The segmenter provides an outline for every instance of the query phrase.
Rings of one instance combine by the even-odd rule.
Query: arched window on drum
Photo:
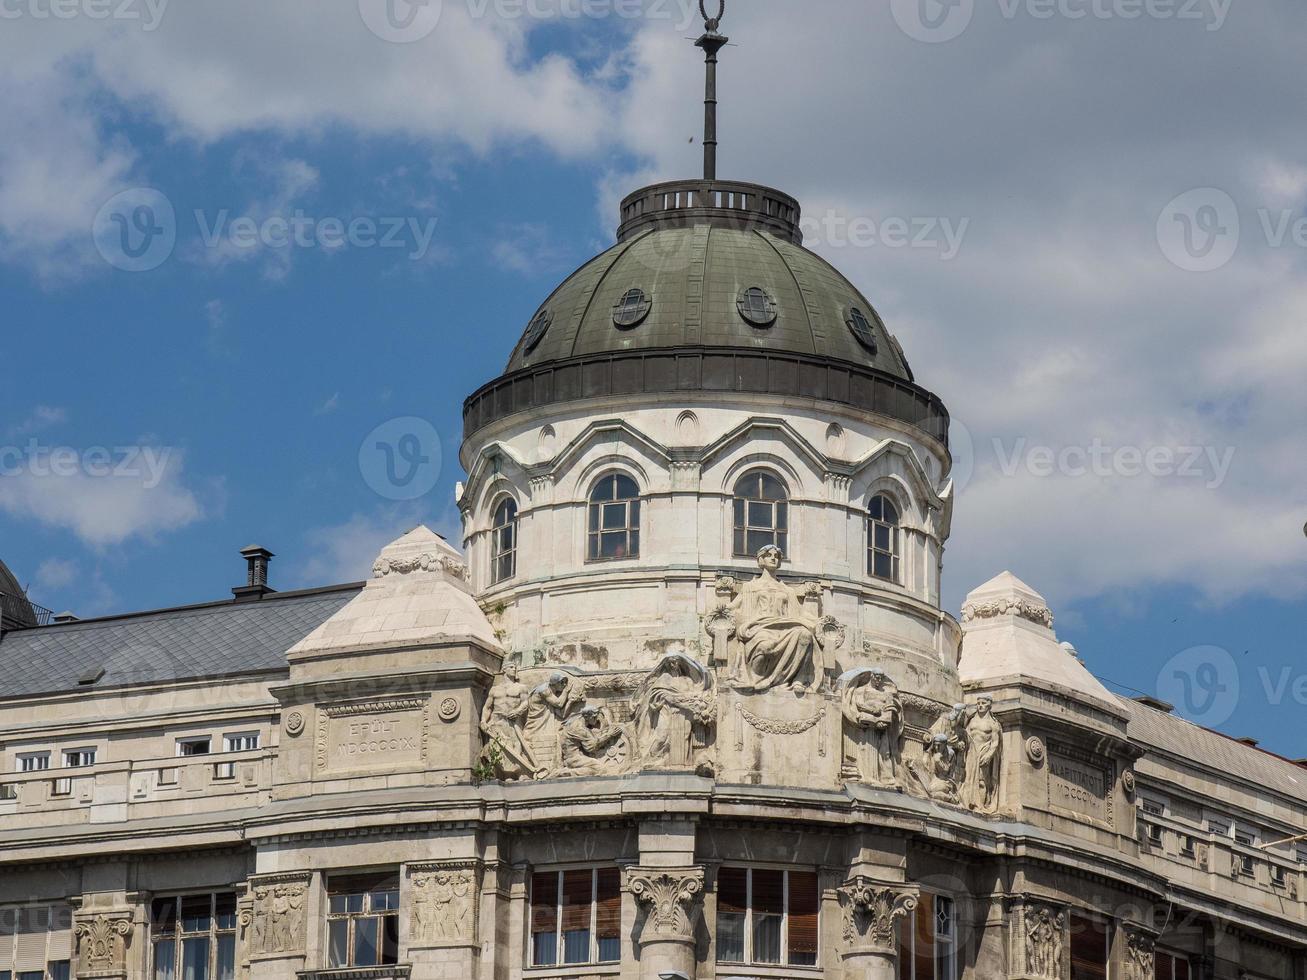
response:
[[[624,474],[608,474],[601,479],[590,494],[588,510],[587,561],[605,561],[639,557],[640,545],[640,508],[639,489],[634,480]]]
[[[492,560],[492,583],[497,584],[514,577],[516,573],[516,558],[518,539],[518,508],[515,500],[510,497],[505,497],[497,504],[493,513],[491,542]]]
[[[733,556],[738,557],[753,557],[765,545],[776,545],[785,557],[789,556],[788,541],[789,529],[788,492],[781,480],[767,471],[757,470],[746,474],[735,484],[733,504]]]
[[[895,583],[900,583],[901,541],[900,516],[897,506],[887,495],[877,495],[870,502],[868,512],[868,575]]]

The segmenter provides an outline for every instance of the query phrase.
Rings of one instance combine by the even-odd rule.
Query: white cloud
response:
[[[36,573],[36,582],[38,589],[44,591],[65,589],[77,579],[78,567],[76,563],[69,560],[54,558],[48,558],[39,564]]]
[[[166,179],[151,171],[147,157],[127,140],[124,120],[142,120],[166,128],[170,138],[202,145],[246,134],[320,135],[331,130],[363,136],[397,136],[484,155],[499,146],[536,143],[569,158],[591,152],[606,139],[606,86],[590,84],[574,62],[554,54],[536,58],[528,50],[528,33],[541,21],[473,16],[473,7],[446,2],[437,29],[417,44],[389,44],[370,33],[354,2],[302,5],[226,0],[215,4],[168,4],[157,31],[111,21],[22,17],[7,19],[0,35],[0,83],[7,94],[0,115],[0,257],[31,265],[50,278],[74,274],[93,258],[88,233],[99,206],[123,187]]]
[[[1216,602],[1250,594],[1303,595],[1307,590],[1301,527],[1307,516],[1307,460],[1300,448],[1307,405],[1303,250],[1268,249],[1257,228],[1257,209],[1302,206],[1307,177],[1293,161],[1307,159],[1307,138],[1264,93],[1296,90],[1302,78],[1300,46],[1307,38],[1307,7],[1274,6],[1261,18],[1229,18],[1217,32],[1175,19],[1071,23],[1063,19],[1005,18],[981,3],[966,34],[944,45],[915,43],[897,28],[885,4],[823,3],[822,29],[798,23],[794,4],[761,0],[732,10],[725,29],[739,45],[723,52],[720,73],[721,175],[774,185],[800,198],[806,215],[970,219],[967,236],[954,261],[911,247],[817,248],[873,300],[902,343],[921,383],[941,396],[977,445],[976,476],[960,494],[945,566],[945,604],[955,612],[963,595],[1006,566],[1058,602],[1162,585],[1189,587]],[[614,199],[640,182],[699,173],[702,84],[702,55],[678,37],[649,24],[629,52],[634,81],[620,123],[624,139],[650,160],[637,177],[605,180],[599,191],[609,226],[616,222]],[[1230,474],[1217,488],[1185,478],[1003,476],[991,446],[994,439],[1060,448],[1094,444],[1235,449]],[[1181,192],[1208,186],[1224,189],[1238,202],[1245,230],[1235,260],[1216,273],[1186,274],[1167,262],[1155,238],[1158,215]],[[1198,61],[1211,67],[1201,91],[1184,98],[1156,79],[1189,79]]]
[[[6,435],[10,438],[17,438],[33,434],[63,423],[67,420],[67,410],[57,406],[38,405],[32,411],[29,416],[9,427],[6,431]]]
[[[29,455],[18,465],[8,460],[4,477],[0,482],[0,509],[17,519],[30,520],[72,532],[84,543],[95,548],[109,547],[133,538],[150,539],[159,534],[184,527],[204,517],[204,509],[197,494],[186,484],[182,452],[158,447],[141,447],[140,455],[130,459],[120,450],[88,450],[86,454],[34,459]],[[62,455],[73,451],[54,450]]]
[[[302,586],[309,587],[364,580],[370,577],[372,565],[383,548],[419,524],[424,524],[443,536],[456,548],[461,550],[461,523],[457,509],[451,502],[442,512],[433,516],[432,511],[420,502],[389,505],[367,513],[356,513],[340,524],[312,529],[304,535],[309,548],[309,557],[292,572],[293,579]]]

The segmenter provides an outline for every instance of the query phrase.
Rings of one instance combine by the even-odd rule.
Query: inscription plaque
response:
[[[404,768],[423,764],[426,759],[427,714],[425,701],[416,699],[327,706],[320,712],[317,764],[320,770],[368,770]]]
[[[1113,782],[1110,769],[1090,759],[1072,755],[1063,749],[1049,751],[1049,806],[1109,824],[1113,822],[1113,810],[1111,797]]]

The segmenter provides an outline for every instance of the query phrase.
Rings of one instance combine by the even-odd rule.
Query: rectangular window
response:
[[[1069,921],[1071,960],[1071,980],[1107,980],[1111,938],[1111,924],[1072,913]]]
[[[920,896],[915,914],[900,919],[899,934],[899,980],[957,980],[956,911],[954,901],[947,897],[924,893]]]
[[[14,784],[0,784],[0,801],[12,801],[17,799],[17,791]],[[5,980],[7,979],[0,974],[0,980]]]
[[[1164,828],[1159,824],[1151,823],[1147,825],[1147,836],[1150,844],[1156,847],[1162,847],[1164,840]]]
[[[94,766],[96,762],[96,749],[66,750],[63,754],[63,768],[80,768]],[[53,791],[55,795],[70,795],[72,790],[72,778],[62,777],[54,781]]]
[[[259,748],[259,733],[243,733],[224,735],[223,746],[225,752],[237,752],[254,750]],[[215,779],[233,779],[235,775],[235,763],[215,763]]]
[[[1165,805],[1157,800],[1146,798],[1141,798],[1140,806],[1144,813],[1155,816],[1163,816],[1165,813]]]
[[[328,957],[330,967],[342,967],[392,965],[398,962],[398,931],[399,885],[397,873],[387,873],[338,877],[328,880]]]
[[[222,892],[156,898],[151,905],[151,940],[153,955],[153,980],[235,980],[236,898],[234,893]]]
[[[1155,980],[1192,980],[1190,963],[1187,957],[1158,950],[1155,960]]]
[[[1191,835],[1184,835],[1181,839],[1181,855],[1187,857],[1194,857],[1196,853],[1196,841]]]
[[[71,961],[67,960],[61,960],[48,963],[47,968],[47,974],[50,980],[70,980],[71,972]]]
[[[723,867],[717,873],[717,914],[716,935],[718,962],[816,966],[818,959],[820,889],[816,872],[807,872]]]
[[[538,872],[531,876],[531,933],[530,966],[579,965],[619,962],[621,957],[621,904],[620,871],[615,867]]]
[[[207,737],[178,739],[176,743],[176,757],[188,757],[210,754],[211,738]]]
[[[20,754],[17,758],[19,772],[26,773],[44,771],[50,769],[50,752]]]

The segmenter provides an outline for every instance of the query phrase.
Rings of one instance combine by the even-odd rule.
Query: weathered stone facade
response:
[[[366,584],[279,595],[250,582],[231,603],[48,626],[5,620],[0,718],[0,971],[7,980],[339,980],[557,980],[766,977],[889,980],[1307,980],[1306,851],[1290,841],[1307,832],[1307,770],[1106,690],[1055,635],[1053,613],[1036,591],[1005,572],[971,593],[958,621],[940,607],[940,579],[954,496],[944,407],[914,382],[901,349],[855,287],[797,243],[797,203],[755,185],[692,182],[648,188],[625,201],[619,243],[562,285],[532,321],[504,376],[468,399],[460,505],[466,556],[422,526],[382,551]]]

